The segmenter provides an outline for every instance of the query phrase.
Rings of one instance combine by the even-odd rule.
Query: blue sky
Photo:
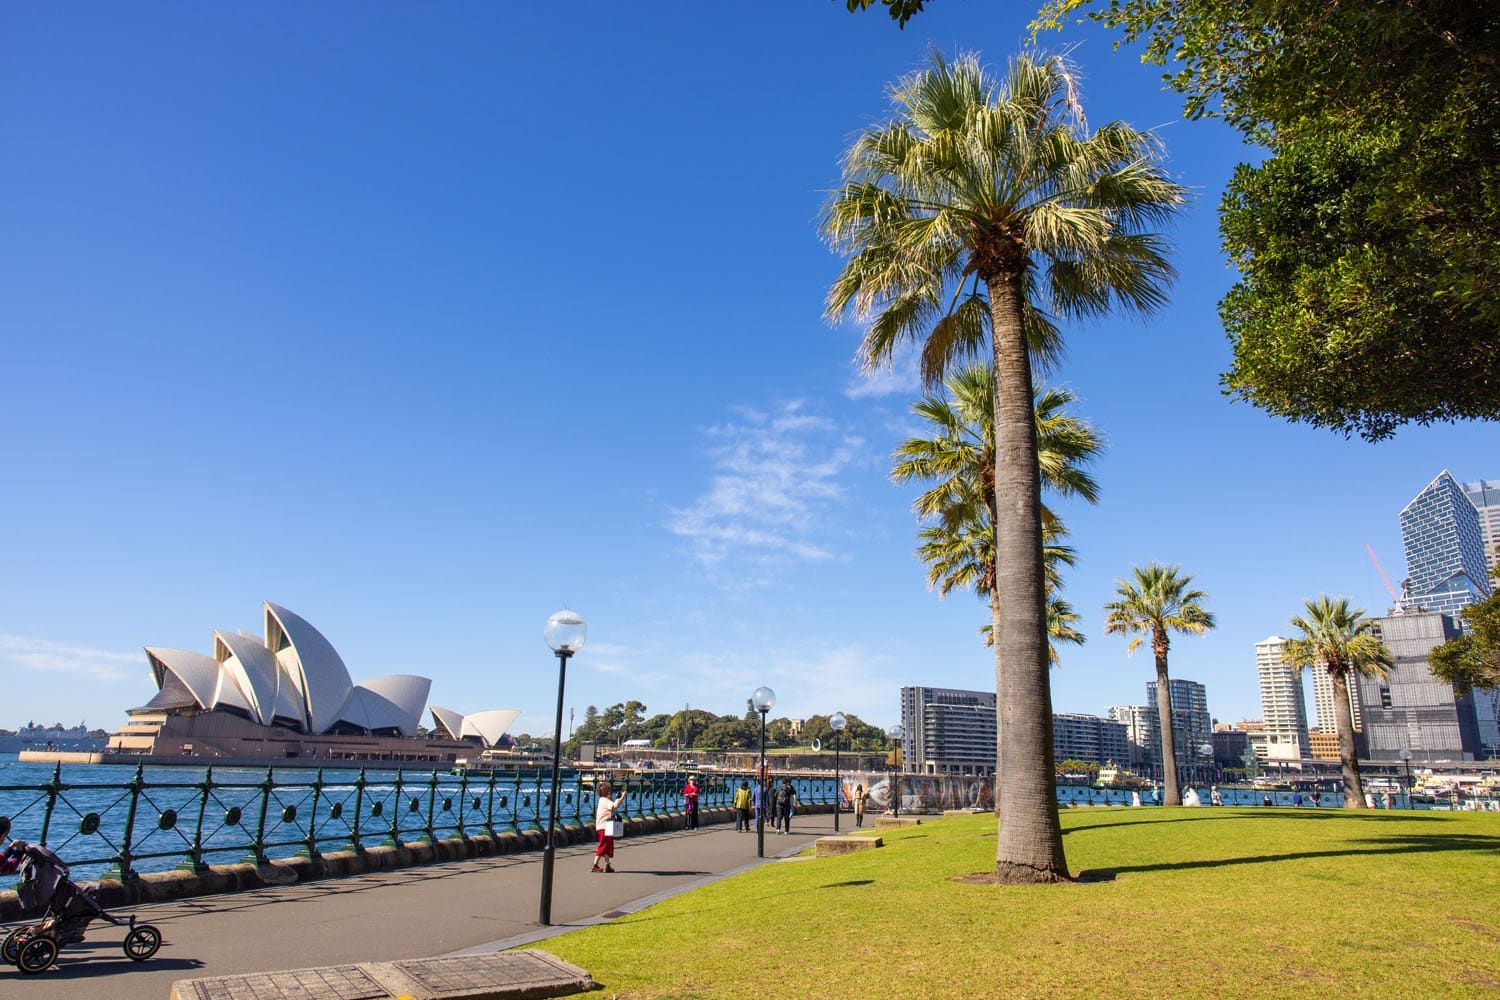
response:
[[[860,331],[821,320],[821,297],[839,265],[815,235],[817,211],[850,133],[887,113],[883,88],[936,44],[1002,61],[1024,42],[1027,5],[940,0],[902,32],[880,14],[852,17],[833,1],[796,4],[497,5],[9,5],[0,16],[0,723],[80,719],[113,728],[152,692],[142,645],[209,650],[211,628],[257,629],[262,599],[288,605],[326,632],[357,678],[404,671],[433,677],[433,701],[459,709],[522,708],[517,731],[548,729],[556,676],[540,628],[565,601],[588,617],[592,638],[570,672],[569,707],[640,697],[655,712],[694,706],[733,712],[764,682],[791,716],[845,709],[885,725],[896,720],[898,685],[993,686],[977,601],[932,596],[913,553],[912,493],[886,481],[891,448],[913,428],[909,368],[863,380],[851,361]],[[1259,716],[1252,648],[1317,592],[1346,593],[1374,611],[1389,601],[1362,547],[1372,544],[1398,582],[1403,571],[1396,512],[1444,466],[1464,480],[1500,476],[1494,425],[1410,429],[1378,446],[1286,424],[1222,397],[1216,382],[1229,357],[1214,305],[1233,279],[1217,248],[1215,205],[1234,164],[1253,155],[1216,122],[1184,123],[1158,75],[1090,30],[1046,40],[1075,47],[1089,118],[1160,127],[1174,173],[1195,195],[1174,234],[1181,276],[1170,309],[1148,322],[1116,320],[1069,330],[1063,381],[1107,439],[1098,508],[1062,505],[1082,561],[1067,583],[1090,639],[1053,674],[1059,711],[1141,702],[1152,665],[1102,633],[1100,606],[1132,563],[1181,562],[1210,595],[1219,630],[1174,645],[1172,673],[1206,682],[1215,717]]]

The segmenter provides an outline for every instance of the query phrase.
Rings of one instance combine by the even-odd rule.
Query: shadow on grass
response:
[[[1414,820],[1429,821],[1442,821],[1444,817],[1425,812],[1391,810],[1387,811],[1299,810],[1293,807],[1233,807],[1222,810],[1154,819],[1129,819],[1117,822],[1082,823],[1061,831],[1066,835],[1087,830],[1127,826],[1223,820],[1303,820],[1307,821],[1348,820],[1391,822]]]
[[[1228,858],[1193,860],[1086,870],[1076,875],[1076,881],[1087,883],[1112,881],[1121,874],[1220,868],[1243,865],[1326,858],[1426,853],[1465,852],[1500,855],[1500,836],[1444,835],[1438,834],[1361,840],[1354,842],[1378,846],[1284,853]]]
[[[848,887],[861,886],[874,884],[874,879],[858,879],[826,884],[817,887],[821,889],[826,889]]]

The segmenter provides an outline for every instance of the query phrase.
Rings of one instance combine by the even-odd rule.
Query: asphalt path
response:
[[[359,962],[387,961],[514,946],[539,935],[540,851],[439,864],[228,895],[195,898],[111,911],[132,914],[161,928],[165,942],[155,958],[139,965],[126,959],[120,947],[124,932],[99,920],[90,925],[86,942],[63,949],[55,966],[39,976],[24,977],[13,967],[0,965],[0,1000],[166,1000],[174,980]],[[557,927],[584,926],[757,864],[754,833],[736,833],[729,824],[619,840],[614,875],[589,873],[593,845],[558,850],[551,917]],[[831,813],[795,818],[792,835],[765,834],[767,861],[799,851],[816,837],[833,833]],[[845,829],[853,826],[851,815],[840,818]]]

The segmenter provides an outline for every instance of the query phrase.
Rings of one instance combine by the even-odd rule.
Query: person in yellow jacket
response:
[[[736,825],[736,832],[744,831],[748,832],[751,828],[751,818],[752,796],[748,781],[742,780],[733,797],[732,804],[735,811]]]

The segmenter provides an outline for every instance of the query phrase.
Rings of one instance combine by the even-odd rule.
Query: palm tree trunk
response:
[[[1180,806],[1182,802],[1175,753],[1175,739],[1170,697],[1167,652],[1159,642],[1153,642],[1157,678],[1156,693],[1164,787],[1163,806]]]
[[[1001,714],[997,707],[1003,700],[1001,685],[1003,679],[999,664],[999,650],[997,638],[999,634],[1000,622],[1000,606],[998,594],[992,585],[989,600],[991,616],[991,643],[996,661],[997,704],[996,721],[996,769],[995,786],[992,790],[995,814],[998,820],[1000,813],[999,764],[1002,758],[1002,748],[1003,744],[1001,718]],[[993,502],[990,507],[993,526]]]
[[[995,538],[999,574],[995,590],[998,601],[994,622],[998,730],[1003,733],[997,764],[999,822],[996,862],[997,879],[1008,884],[1069,881],[1058,815],[1047,644],[1040,511],[1041,504],[1031,369],[1023,328],[1020,277],[1018,273],[987,280],[992,315],[995,376],[996,487]]]
[[[1346,671],[1329,669],[1332,685],[1344,791],[1344,809],[1365,809],[1366,805],[1357,755]]]

